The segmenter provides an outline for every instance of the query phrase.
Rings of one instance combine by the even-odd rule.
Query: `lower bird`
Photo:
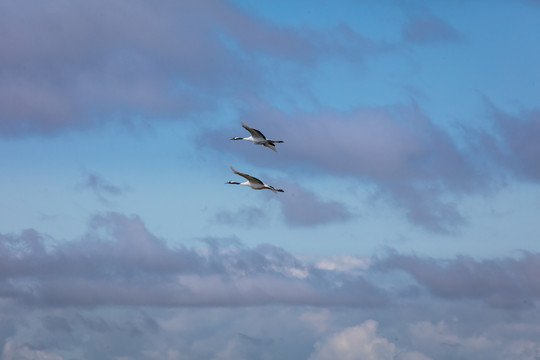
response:
[[[236,171],[232,166],[230,166],[231,170],[236,174],[241,176],[247,179],[247,181],[241,183],[233,181],[229,181],[225,184],[233,184],[247,186],[251,187],[253,189],[257,190],[268,189],[274,192],[275,193],[280,192],[284,192],[284,190],[282,189],[276,189],[272,186],[265,184],[260,180],[254,177],[247,174]]]
[[[241,123],[243,128],[247,130],[251,135],[251,136],[243,138],[241,137],[234,137],[229,140],[243,140],[250,141],[257,145],[262,145],[271,149],[276,152],[275,143],[284,143],[280,140],[268,140],[259,130],[252,128],[248,126],[242,121]]]

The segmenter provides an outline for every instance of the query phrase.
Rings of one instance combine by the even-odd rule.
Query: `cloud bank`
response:
[[[306,359],[353,358],[361,353],[366,358],[420,360],[453,357],[488,359],[520,358],[534,359],[540,349],[537,304],[540,298],[540,285],[535,276],[540,270],[540,254],[524,252],[513,258],[478,260],[466,257],[441,259],[390,252],[370,258],[349,256],[325,258],[311,263],[270,244],[247,248],[236,242],[209,239],[195,247],[173,245],[151,233],[138,217],[109,213],[95,216],[84,236],[70,241],[58,241],[34,230],[0,235],[0,343],[4,358],[25,358],[64,359],[76,356],[89,359],[105,359],[117,357],[157,359],[178,358],[263,358],[276,354],[285,359]]]
[[[0,3],[2,34],[0,41],[0,67],[3,75],[0,81],[0,136],[19,136],[27,134],[54,134],[67,129],[80,129],[115,121],[128,122],[151,119],[178,118],[194,112],[214,110],[223,98],[241,99],[267,85],[264,74],[266,69],[265,59],[279,59],[303,64],[315,62],[320,56],[331,53],[358,59],[365,53],[379,51],[378,46],[345,25],[323,33],[274,25],[265,20],[246,13],[230,3],[224,2],[218,4],[195,1],[164,1],[157,5],[148,1],[76,1],[46,5],[39,1],[29,0],[22,4],[12,0]]]
[[[255,249],[233,248],[221,248],[215,244],[207,248],[197,249],[180,246],[172,248],[149,232],[138,218],[128,218],[118,214],[113,213],[93,218],[91,231],[81,240],[57,245],[50,249],[45,246],[44,236],[32,230],[25,231],[20,236],[10,235],[1,236],[2,246],[0,256],[2,263],[0,296],[35,306],[48,306],[57,307],[72,306],[91,307],[107,305],[180,306],[234,306],[276,304],[309,304],[315,306],[378,306],[387,302],[386,293],[362,277],[343,276],[308,266],[281,249],[268,245],[262,245]]]
[[[18,235],[4,235],[0,236],[1,281],[0,294],[3,298],[39,307],[53,307],[64,306],[91,307],[111,305],[174,307],[195,306],[233,306],[279,304],[321,306],[379,307],[387,305],[390,298],[413,287],[439,298],[481,300],[490,306],[513,309],[528,308],[540,298],[540,282],[533,277],[540,269],[540,254],[524,252],[520,257],[480,261],[466,257],[444,260],[390,252],[381,258],[355,260],[348,257],[331,258],[310,264],[275,246],[261,245],[250,250],[237,243],[225,243],[213,240],[194,249],[179,245],[172,247],[151,233],[140,219],[115,213],[94,216],[89,232],[79,240],[52,244],[50,239],[34,230],[27,230]],[[373,281],[382,274],[391,274],[397,271],[412,278],[396,288],[388,288]]]

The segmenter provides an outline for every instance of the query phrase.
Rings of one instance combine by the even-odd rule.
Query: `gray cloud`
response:
[[[441,19],[432,15],[427,15],[420,17],[416,17],[410,20],[408,24],[402,29],[402,33],[403,39],[410,42],[419,43],[455,42],[461,40],[464,36],[455,29],[455,28]]]
[[[329,223],[346,221],[352,219],[352,214],[345,205],[336,201],[328,201],[322,200],[314,193],[303,188],[297,184],[280,182],[280,185],[287,189],[285,193],[281,194],[277,199],[280,203],[283,216],[285,223],[291,226],[310,226]]]
[[[540,144],[538,140],[540,136],[540,109],[533,109],[517,115],[508,113],[497,107],[488,101],[486,101],[495,124],[495,133],[491,134],[483,133],[483,145],[490,150],[490,154],[495,162],[515,175],[520,178],[536,182],[540,181]]]
[[[132,122],[132,118],[163,118],[178,117],[195,111],[213,109],[224,98],[241,99],[263,87],[268,72],[261,58],[270,57],[303,64],[312,63],[322,55],[331,53],[360,59],[364,54],[383,51],[386,46],[376,44],[344,25],[324,33],[278,26],[243,12],[232,4],[225,2],[211,4],[197,1],[164,1],[157,5],[150,1],[76,1],[46,5],[39,1],[29,0],[23,2],[5,1],[0,4],[2,35],[0,42],[0,136],[14,136],[31,133],[49,134],[68,129],[79,129],[110,121]]]
[[[319,308],[295,306],[273,306],[234,308],[147,308],[143,307],[87,309],[29,309],[21,306],[9,312],[1,305],[2,317],[16,316],[17,321],[12,327],[9,338],[3,348],[3,359],[43,359],[79,358],[90,359],[141,358],[156,360],[180,358],[199,359],[227,359],[233,357],[239,359],[270,358],[278,354],[280,359],[310,359],[338,353],[344,358],[353,355],[352,350],[361,344],[372,345],[361,348],[362,353],[379,352],[378,343],[395,355],[396,359],[420,360],[454,358],[473,358],[482,360],[534,359],[537,353],[539,329],[538,312],[533,310],[520,313],[487,307],[480,302],[456,299],[450,301],[435,299],[398,302],[380,309],[336,308]],[[42,319],[53,317],[72,331],[53,331]],[[340,339],[351,347],[338,347]],[[377,322],[376,329],[368,324]],[[316,324],[308,320],[318,318]],[[3,325],[0,321],[0,333]]]
[[[265,212],[262,208],[256,207],[249,207],[245,206],[236,211],[228,210],[221,210],[215,213],[213,220],[221,224],[236,224],[251,227],[257,227],[264,224],[266,221],[266,216]]]
[[[285,192],[277,195],[266,193],[266,198],[270,201],[278,203],[280,208],[283,220],[286,224],[292,227],[300,227],[313,226],[337,222],[349,221],[353,216],[350,210],[343,204],[336,201],[328,201],[320,199],[316,194],[295,183],[278,179],[272,181],[277,184],[278,182],[280,188],[284,188]],[[237,211],[231,210],[222,210],[217,212],[214,217],[214,220],[220,223],[231,224],[239,224],[250,227],[259,226],[263,226],[268,223],[269,217],[266,210],[260,207],[243,207]]]
[[[452,299],[467,298],[481,300],[495,307],[508,308],[527,308],[540,297],[540,282],[532,275],[540,271],[540,257],[534,253],[523,253],[522,257],[479,261],[467,257],[445,260],[391,253],[374,262],[369,271],[357,273],[304,263],[282,249],[264,244],[250,250],[237,243],[225,244],[213,241],[197,249],[178,245],[171,247],[148,231],[140,219],[113,213],[94,217],[90,231],[82,239],[49,246],[50,239],[34,231],[27,231],[19,235],[2,235],[0,243],[0,296],[35,306],[68,306],[91,307],[108,305],[187,306],[230,306],[276,304],[291,304],[321,306],[379,306],[387,304],[389,294],[370,279],[379,271],[400,270],[411,275],[419,286],[436,296]],[[60,323],[51,318],[45,323],[60,329]],[[399,293],[405,295],[411,292],[403,291],[415,283],[406,283]]]
[[[68,306],[91,307],[108,305],[189,306],[230,306],[276,304],[283,303],[322,306],[330,305],[365,306],[376,306],[387,302],[385,292],[359,276],[342,275],[338,272],[314,269],[282,250],[269,245],[261,246],[254,249],[245,249],[241,247],[223,248],[216,244],[208,248],[190,249],[183,246],[168,247],[164,241],[153,236],[138,218],[130,218],[113,213],[93,218],[91,231],[80,240],[59,244],[51,248],[45,247],[43,237],[36,232],[24,233],[20,236],[1,236],[0,259],[2,263],[0,297],[24,302],[33,306]]]
[[[461,127],[463,137],[459,144],[421,110],[416,103],[375,108],[365,107],[343,112],[331,111],[318,113],[298,112],[288,114],[259,102],[256,107],[241,114],[243,119],[257,119],[258,124],[250,124],[265,130],[269,137],[284,139],[285,143],[279,149],[279,156],[257,148],[246,151],[244,146],[219,142],[217,133],[211,134],[212,144],[220,144],[221,148],[253,163],[286,170],[292,176],[302,173],[323,174],[357,179],[361,183],[369,183],[377,185],[376,199],[386,199],[403,210],[405,216],[414,224],[431,231],[451,234],[467,223],[467,218],[461,214],[456,204],[461,196],[470,194],[487,195],[503,185],[506,176],[511,173],[521,179],[537,182],[540,177],[540,145],[535,139],[540,137],[540,115],[536,108],[517,115],[507,113],[486,101],[493,127],[491,131]],[[329,221],[346,220],[351,214],[340,204],[330,202],[319,208],[314,207],[313,218],[330,216]],[[295,210],[295,205],[314,197],[304,191],[303,200],[296,203],[289,197],[280,197],[283,212],[293,224],[309,223],[310,219],[295,218],[303,213]],[[238,132],[238,128],[230,130],[220,130],[220,134],[226,131],[232,136]],[[314,213],[318,209],[322,210],[320,214]]]
[[[482,300],[492,306],[502,308],[527,308],[540,299],[540,281],[534,274],[540,271],[540,254],[523,252],[521,257],[489,260],[476,260],[469,257],[461,256],[454,259],[445,260],[419,257],[414,255],[403,255],[395,253],[391,253],[374,266],[382,270],[401,270],[413,276],[418,283],[432,294],[443,298],[454,299],[465,298]]]
[[[473,193],[486,193],[490,181],[484,168],[476,166],[475,158],[470,159],[468,144],[458,147],[454,140],[419,108],[416,103],[382,107],[367,107],[354,109],[350,111],[329,111],[316,113],[298,112],[288,114],[260,103],[252,110],[240,114],[245,119],[257,119],[258,123],[250,125],[264,130],[268,137],[282,139],[286,142],[278,150],[279,155],[256,148],[246,152],[244,144],[225,144],[216,140],[207,143],[220,145],[220,150],[224,149],[255,164],[263,163],[275,168],[286,169],[291,176],[304,172],[354,178],[361,182],[368,182],[377,185],[379,197],[388,199],[403,210],[411,222],[428,230],[442,232],[452,232],[466,221],[448,195],[456,196]],[[327,203],[318,214],[312,213],[314,218],[329,216],[334,220],[343,220],[350,216],[346,208],[337,203]],[[280,197],[283,205],[289,199],[288,207],[284,206],[283,211],[298,215],[302,213],[293,210],[295,204],[290,198]],[[311,220],[298,218],[296,223],[307,222]],[[307,200],[310,196],[305,193],[303,197]],[[237,128],[230,133],[238,132]]]
[[[196,248],[169,244],[151,233],[139,218],[110,213],[94,217],[87,233],[78,240],[58,242],[33,230],[14,235],[0,235],[0,334],[2,357],[7,359],[60,358],[111,359],[119,357],[157,359],[186,357],[194,359],[213,358],[264,358],[277,353],[284,359],[320,358],[340,350],[336,346],[339,339],[356,344],[360,341],[385,344],[386,353],[405,359],[473,358],[477,359],[534,358],[540,329],[536,304],[540,296],[540,283],[536,280],[540,262],[538,254],[524,252],[518,257],[482,260],[463,257],[440,259],[389,252],[380,257],[362,261],[363,266],[323,266],[306,262],[272,244],[247,248],[237,241],[210,239]]]
[[[116,196],[121,195],[127,191],[127,188],[114,185],[100,175],[95,173],[87,173],[85,176],[83,181],[76,186],[77,189],[87,189],[93,192],[102,202],[107,203],[110,196]]]

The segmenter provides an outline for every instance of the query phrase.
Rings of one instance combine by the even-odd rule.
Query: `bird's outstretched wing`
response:
[[[248,126],[242,121],[241,123],[243,128],[247,130],[251,134],[253,138],[261,138],[264,140],[266,140],[266,138],[259,130],[252,128]]]
[[[230,164],[230,166],[231,170],[236,174],[245,178],[249,181],[254,183],[258,183],[262,185],[264,185],[262,181],[254,177],[244,173],[236,171]]]

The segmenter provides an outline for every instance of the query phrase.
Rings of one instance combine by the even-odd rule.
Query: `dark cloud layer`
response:
[[[43,235],[30,230],[18,236],[2,236],[0,252],[1,268],[0,296],[36,306],[73,306],[130,305],[167,306],[236,306],[245,305],[284,304],[371,306],[381,305],[387,301],[385,292],[361,277],[352,277],[314,269],[279,248],[267,245],[252,249],[236,248],[222,248],[214,244],[210,248],[192,249],[182,246],[170,247],[163,241],[152,235],[138,218],[129,218],[114,213],[97,217],[92,221],[92,230],[81,240],[56,245],[52,248],[45,247]]]
[[[518,258],[479,260],[464,256],[448,260],[425,258],[412,255],[404,255],[393,253],[375,265],[380,269],[389,270],[401,270],[413,276],[416,281],[433,295],[449,299],[480,299],[492,306],[503,308],[527,308],[540,299],[540,280],[536,275],[540,270],[540,254],[525,252]]]
[[[261,18],[255,18],[227,2],[213,3],[201,1],[163,1],[158,4],[146,0],[76,1],[48,4],[33,0],[18,1],[8,0],[0,3],[0,135],[9,136],[32,133],[51,134],[67,129],[82,128],[110,121],[131,121],[136,118],[176,118],[194,111],[211,110],[224,98],[240,99],[261,89],[266,67],[260,59],[267,57],[303,63],[315,61],[322,54],[340,54],[358,59],[366,52],[379,51],[378,46],[345,25],[323,33],[276,26]]]
[[[30,0],[25,2],[7,1],[1,5],[3,35],[0,41],[0,62],[3,74],[0,89],[2,104],[0,131],[4,134],[18,134],[31,132],[50,133],[64,129],[87,126],[93,123],[113,120],[119,116],[143,115],[160,116],[185,113],[198,107],[201,100],[194,92],[200,85],[217,87],[233,72],[239,80],[245,72],[233,62],[233,56],[219,39],[220,28],[225,25],[215,17],[223,11],[224,21],[248,21],[245,17],[227,5],[206,8],[204,3],[191,1],[179,3],[168,1],[156,5],[146,1],[75,2],[50,4]],[[210,61],[218,57],[220,62]],[[213,31],[211,23],[217,25]]]
[[[3,359],[53,359],[72,358],[98,359],[131,358],[160,359],[187,358],[248,359],[279,353],[282,359],[305,359],[350,358],[359,352],[409,359],[465,358],[488,359],[522,358],[533,360],[539,345],[535,341],[540,333],[536,305],[540,297],[540,284],[536,275],[540,270],[540,255],[524,251],[518,257],[482,260],[465,257],[441,259],[389,252],[353,269],[349,266],[321,266],[303,260],[270,244],[247,249],[237,241],[207,240],[199,247],[172,245],[152,234],[139,218],[110,213],[94,217],[86,234],[78,240],[58,242],[31,229],[17,235],[0,234],[0,341]],[[338,346],[345,343],[352,347]]]
[[[504,308],[518,308],[531,305],[540,298],[540,282],[535,275],[540,271],[540,257],[534,253],[523,253],[521,257],[480,261],[467,257],[445,260],[392,253],[374,261],[370,269],[363,274],[305,263],[286,251],[271,245],[263,245],[250,249],[239,244],[208,240],[206,247],[190,248],[181,245],[171,246],[149,232],[139,218],[112,213],[93,218],[90,231],[79,240],[50,245],[52,240],[30,229],[18,235],[2,235],[0,239],[0,297],[36,307],[57,307],[61,306],[94,307],[113,305],[181,307],[186,306],[228,306],[276,304],[367,307],[388,305],[390,293],[369,279],[387,270],[399,270],[411,275],[416,282],[407,282],[391,291],[404,295],[411,286],[419,286],[435,296],[451,299],[482,300],[493,306]],[[46,319],[48,325],[60,329],[63,325],[53,319]]]

